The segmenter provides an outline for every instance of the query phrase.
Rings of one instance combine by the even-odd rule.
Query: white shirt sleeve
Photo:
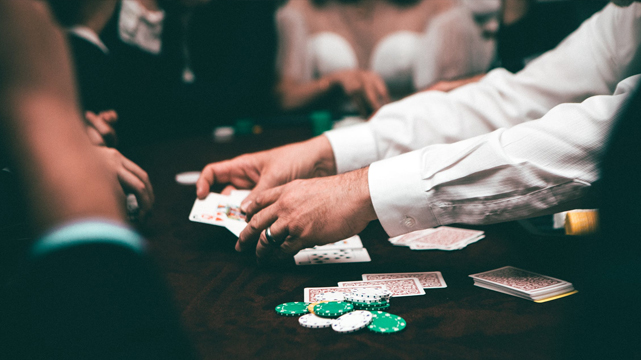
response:
[[[546,209],[580,198],[598,177],[598,163],[614,118],[624,102],[633,92],[640,79],[638,75],[622,81],[613,96],[594,96],[579,104],[564,104],[557,106],[540,119],[447,145],[435,145],[371,164],[368,175],[371,200],[381,223],[390,236],[396,236],[410,231],[454,223],[485,224],[524,218]]]
[[[531,63],[516,76],[500,69],[490,72],[481,83],[466,86],[449,93],[431,92],[419,94],[382,108],[369,123],[356,127],[326,133],[333,148],[339,173],[372,164],[369,170],[370,195],[380,222],[391,237],[414,230],[452,223],[480,224],[517,219],[580,197],[597,177],[598,160],[613,118],[638,81],[633,75],[640,72],[641,4],[634,4],[627,9],[610,5],[601,13],[592,17],[559,46]]]
[[[358,126],[330,131],[325,133],[333,148],[338,171],[342,173],[367,166],[373,161],[387,158],[434,144],[451,143],[531,120],[540,118],[554,107],[562,103],[578,103],[593,95],[611,95],[619,81],[640,72],[641,14],[641,4],[636,3],[627,8],[620,8],[610,4],[600,13],[594,15],[555,49],[539,57],[518,74],[512,74],[503,69],[497,69],[489,73],[480,82],[464,86],[449,93],[434,91],[420,93],[383,107],[368,123]]]

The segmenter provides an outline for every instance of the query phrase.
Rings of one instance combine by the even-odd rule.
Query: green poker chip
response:
[[[355,308],[359,310],[376,311],[385,310],[389,308],[391,306],[388,304],[380,306],[372,307],[362,306],[364,307],[355,306]]]
[[[351,303],[356,307],[379,307],[389,305],[389,301],[387,300],[381,300],[383,301],[369,302],[352,301]]]
[[[391,314],[386,312],[380,311],[372,311],[373,319],[370,325],[368,325],[368,330],[379,333],[394,333],[402,331],[406,326],[406,321],[399,316]]]
[[[310,303],[304,302],[287,302],[289,303],[284,303],[277,306],[275,310],[279,315],[288,316],[296,316],[306,314],[309,312],[307,308]]]
[[[330,302],[318,304],[319,305],[314,306],[313,311],[317,316],[326,317],[337,317],[350,312],[354,310],[354,307],[351,303],[343,301],[330,301]]]

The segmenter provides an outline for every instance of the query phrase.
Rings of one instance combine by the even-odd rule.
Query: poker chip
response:
[[[329,301],[319,301],[309,304],[307,308],[309,313],[310,313],[314,314],[313,307],[317,305],[322,303],[326,303]]]
[[[350,296],[354,301],[362,302],[371,301],[377,301],[386,300],[390,298],[392,294],[389,290],[385,289],[363,288],[357,289],[352,289]]]
[[[342,301],[330,301],[330,302],[318,304],[319,305],[314,306],[313,311],[316,315],[324,317],[337,317],[350,312],[353,311],[354,307],[351,303]]]
[[[309,313],[307,308],[310,303],[303,302],[287,302],[289,303],[284,303],[277,306],[275,310],[279,315],[288,316],[296,316],[305,314]]]
[[[342,333],[349,333],[357,331],[362,329],[368,326],[373,320],[373,316],[371,312],[367,311],[354,311],[341,316],[335,320],[333,322],[331,326],[334,331]]]
[[[332,326],[334,319],[325,318],[317,316],[314,314],[307,314],[299,317],[299,324],[304,327],[313,329],[318,328],[327,328]]]
[[[360,310],[364,310],[375,311],[389,309],[390,305],[389,301],[380,301],[382,302],[366,303],[362,303],[354,302],[352,303],[356,309]]]
[[[345,301],[345,294],[341,292],[326,292],[316,296],[315,300],[318,301]]]
[[[356,306],[364,306],[371,307],[382,306],[386,305],[390,303],[389,300],[371,301],[362,301],[358,300],[360,301],[353,301],[352,304]]]
[[[394,333],[402,331],[406,326],[406,321],[399,316],[391,314],[386,312],[380,311],[372,311],[373,318],[372,322],[368,326],[368,330],[379,333]]]

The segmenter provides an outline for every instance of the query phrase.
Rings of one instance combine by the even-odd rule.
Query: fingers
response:
[[[198,199],[204,199],[209,194],[211,186],[213,185],[216,179],[216,173],[217,163],[211,163],[206,166],[202,171],[200,176],[196,183],[197,195]]]
[[[231,195],[231,192],[238,189],[232,185],[228,185],[222,190],[221,194],[224,195]]]
[[[89,125],[86,126],[86,131],[90,140],[90,141],[93,145],[100,146],[106,146],[106,145],[103,138],[100,134],[96,129]]]
[[[149,209],[155,201],[155,197],[154,195],[153,188],[148,175],[145,171],[132,161],[123,156],[122,162],[125,169],[131,172],[143,182],[145,190],[148,196],[151,201]]]
[[[376,74],[372,73],[373,81],[374,79],[373,83],[376,88],[379,98],[381,102],[381,106],[386,104],[390,102],[390,98],[388,90],[386,85],[384,81],[381,77]]]
[[[145,187],[144,181],[142,181],[135,175],[123,167],[119,169],[117,173],[119,182],[120,182],[122,187],[131,191],[135,194],[139,204],[140,208],[140,216],[143,217],[150,210],[153,203],[152,199],[149,197],[149,193]]]
[[[273,206],[269,206],[259,213],[254,215],[240,235],[236,247],[236,251],[247,251],[255,248],[261,234],[261,232],[277,220],[276,212]]]
[[[261,259],[267,259],[271,257],[278,252],[279,247],[269,242],[266,237],[264,232],[265,231],[261,232],[259,240],[256,247],[256,256],[260,264]],[[273,238],[279,243],[288,237],[288,233],[287,226],[281,218],[272,223],[269,227]]]
[[[101,135],[105,142],[111,145],[115,145],[117,140],[115,131],[111,123],[104,118],[102,114],[98,115],[90,111],[85,113],[85,117],[89,124]],[[113,114],[109,113],[108,117],[112,122],[114,115],[117,120],[117,116],[113,110]]]
[[[282,187],[278,187],[270,189],[266,181],[259,181],[259,182],[245,199],[241,203],[240,209],[247,215],[247,220],[250,221],[252,216],[264,208],[274,203],[279,197],[282,192]]]
[[[118,120],[118,115],[116,111],[114,110],[109,110],[99,113],[98,116],[100,117],[105,121],[110,124],[115,124]]]

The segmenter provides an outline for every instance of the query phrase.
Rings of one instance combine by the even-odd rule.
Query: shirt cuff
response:
[[[113,244],[127,247],[138,253],[143,253],[145,249],[144,241],[137,233],[120,224],[102,219],[87,219],[66,224],[50,232],[38,240],[32,247],[32,255],[36,257],[42,256],[51,252],[79,245],[93,243]]]
[[[335,159],[337,171],[339,174],[365,167],[378,160],[376,143],[368,123],[364,123],[344,128],[328,131],[324,133],[331,144]]]
[[[369,166],[368,177],[370,196],[374,209],[381,224],[390,237],[401,235],[410,232],[433,227],[439,225],[437,220],[431,212],[420,171],[421,167],[421,151],[418,150],[373,163]]]

